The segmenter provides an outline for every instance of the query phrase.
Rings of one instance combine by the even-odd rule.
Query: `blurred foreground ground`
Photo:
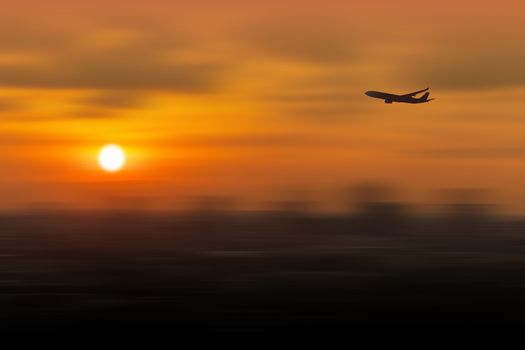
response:
[[[519,323],[525,310],[525,220],[492,216],[474,208],[455,208],[446,215],[418,216],[408,214],[394,205],[376,204],[355,215],[320,215],[289,211],[241,213],[224,211],[183,213],[110,212],[100,213],[33,213],[4,214],[0,219],[0,321],[11,329],[34,327],[165,327],[206,328],[225,332],[281,327],[315,327],[348,325],[400,327],[404,325],[514,325]]]

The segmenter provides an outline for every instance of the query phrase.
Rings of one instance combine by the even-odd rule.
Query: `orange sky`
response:
[[[410,200],[432,200],[432,193],[447,188],[489,188],[492,200],[512,212],[525,212],[525,11],[522,1],[333,1],[224,1],[120,0],[106,1],[24,0],[1,5],[0,27],[0,209],[20,208],[35,203],[57,203],[83,207],[99,207],[112,197],[148,198],[154,207],[174,207],[193,195],[233,196],[252,204],[300,194],[314,198],[337,197],[338,190],[364,182],[382,182],[400,187]],[[366,90],[409,92],[430,86],[436,101],[420,105],[387,105],[363,95]],[[128,166],[118,174],[105,174],[96,164],[97,150],[105,143],[120,143],[129,154]]]

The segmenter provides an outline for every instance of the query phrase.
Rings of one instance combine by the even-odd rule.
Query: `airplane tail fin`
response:
[[[430,94],[431,93],[427,92],[418,100],[423,101],[428,101],[428,97]]]

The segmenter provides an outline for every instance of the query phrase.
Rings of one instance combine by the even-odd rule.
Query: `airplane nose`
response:
[[[371,96],[371,91],[368,91],[364,93],[366,94],[364,95]]]

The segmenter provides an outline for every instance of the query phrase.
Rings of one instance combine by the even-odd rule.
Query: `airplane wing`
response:
[[[430,89],[428,88],[425,89],[411,93],[403,95],[400,96],[404,97],[412,97],[420,93],[425,92]]]

